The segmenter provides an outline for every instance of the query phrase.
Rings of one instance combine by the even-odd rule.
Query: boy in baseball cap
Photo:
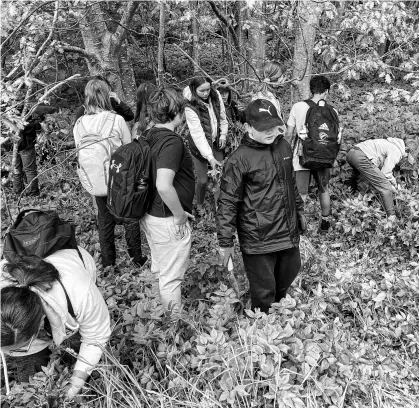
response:
[[[284,124],[274,106],[270,101],[258,99],[249,104],[245,111],[247,132],[243,138],[241,144],[229,158],[224,167],[221,182],[221,188],[216,217],[219,252],[224,265],[228,265],[229,259],[234,257],[234,246],[233,235],[236,227],[245,268],[249,280],[252,304],[252,308],[258,308],[267,313],[271,304],[285,297],[288,289],[298,273],[301,263],[299,247],[299,233],[307,228],[303,211],[303,202],[296,187],[292,163],[292,151],[290,145],[283,139]]]

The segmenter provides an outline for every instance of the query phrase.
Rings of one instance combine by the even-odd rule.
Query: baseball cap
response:
[[[251,126],[258,131],[264,131],[272,128],[276,126],[283,126],[284,124],[282,120],[279,116],[277,111],[275,107],[269,100],[261,99],[256,99],[250,103],[247,107],[245,111],[246,118],[246,122]]]

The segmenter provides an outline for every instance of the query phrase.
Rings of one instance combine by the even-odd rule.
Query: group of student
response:
[[[228,86],[216,89],[210,79],[203,76],[194,77],[181,95],[175,88],[142,84],[138,90],[135,123],[131,132],[126,122],[135,118],[130,109],[122,102],[103,78],[92,79],[85,87],[85,105],[78,110],[73,134],[78,147],[86,134],[99,133],[106,134],[114,150],[138,137],[147,141],[151,152],[154,192],[146,215],[138,222],[125,224],[128,247],[134,263],[140,267],[147,261],[141,250],[140,227],[145,232],[151,255],[151,271],[157,276],[162,303],[177,316],[182,306],[181,285],[188,266],[191,249],[191,219],[205,215],[204,202],[208,180],[208,168],[219,166],[224,159],[232,121],[243,120],[245,131],[240,145],[224,163],[215,216],[220,257],[225,266],[235,257],[234,237],[237,233],[246,273],[249,280],[252,307],[268,312],[271,304],[282,299],[300,270],[301,262],[299,247],[300,234],[308,228],[304,210],[311,175],[319,188],[321,214],[319,230],[329,230],[331,209],[329,190],[330,168],[306,169],[300,163],[301,146],[307,137],[306,116],[311,104],[325,105],[330,89],[330,82],[325,76],[315,76],[310,80],[311,102],[299,102],[292,107],[288,122],[284,123],[276,90],[283,81],[280,65],[272,61],[262,69],[262,82],[256,86],[253,99],[243,112],[237,109]],[[42,260],[18,257],[1,262],[1,351],[13,356],[40,353],[48,343],[38,338],[45,315],[51,324],[53,341],[58,345],[75,331],[80,330],[82,345],[67,394],[71,397],[78,392],[95,366],[110,335],[110,321],[105,302],[95,284],[96,268],[91,256],[81,248],[82,260],[74,249],[63,249]],[[356,174],[361,173],[380,194],[387,215],[394,216],[393,192],[395,183],[392,169],[407,153],[403,139],[368,140],[353,147],[346,156],[354,171],[351,187],[356,188]],[[114,230],[116,223],[106,204],[106,196],[95,196],[103,267],[115,265],[116,258]],[[187,147],[176,130],[185,119],[189,130]],[[411,140],[409,147],[417,151],[417,141]],[[74,310],[75,318],[69,313],[69,303]],[[195,195],[197,208],[192,208]],[[342,134],[340,125],[338,143]]]

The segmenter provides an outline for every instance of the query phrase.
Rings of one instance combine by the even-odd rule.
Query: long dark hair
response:
[[[24,341],[28,340],[37,333],[44,313],[40,297],[29,288],[34,287],[47,292],[59,278],[59,273],[53,265],[38,257],[34,256],[15,256],[9,262],[3,266],[3,271],[10,275],[11,279],[16,282],[16,286],[5,287],[1,289],[1,347],[8,346]]]
[[[109,95],[108,93],[112,91],[107,82],[97,79],[91,79],[87,84],[85,88],[85,110],[86,114],[94,114],[103,111],[113,111],[113,109]]]
[[[214,88],[213,87],[211,79],[207,77],[203,76],[195,76],[191,81],[189,85],[190,90],[192,95],[191,101],[190,101],[192,105],[197,105],[202,102],[202,99],[197,95],[196,90],[198,87],[207,82],[211,85],[210,91],[208,99],[211,99],[213,102],[218,97],[216,92]]]
[[[134,120],[134,124],[138,122],[137,134],[141,135],[146,129],[150,121],[148,110],[150,95],[157,89],[156,85],[149,82],[143,82],[138,88],[136,94],[136,111]]]

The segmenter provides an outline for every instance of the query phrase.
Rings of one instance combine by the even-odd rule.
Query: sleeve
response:
[[[402,155],[400,151],[396,148],[392,149],[389,149],[382,168],[381,169],[382,172],[389,181],[394,185],[396,184],[396,180],[393,174],[393,170],[396,165],[398,164],[402,157]]]
[[[236,227],[238,207],[240,202],[243,200],[244,182],[243,166],[235,160],[231,158],[225,164],[221,181],[220,192],[216,216],[217,234],[219,246],[223,248],[234,246],[233,235]]]
[[[176,137],[171,137],[166,140],[164,144],[161,148],[157,156],[156,161],[156,169],[169,169],[175,172],[179,170],[183,157],[183,151],[184,147],[183,142],[180,138]]]
[[[287,122],[287,126],[294,127],[295,129],[296,125],[295,107],[295,105],[292,106],[289,117]]]
[[[295,176],[295,172],[294,172],[292,180],[294,187],[295,199],[297,212],[303,212],[304,210],[304,203],[297,187]]]
[[[94,367],[100,360],[102,353],[102,347],[104,347],[109,339],[111,334],[110,322],[110,318],[107,306],[103,297],[96,285],[92,282],[88,293],[80,306],[78,311],[77,320],[80,326],[79,330],[81,337],[81,345],[77,361],[74,369],[82,371],[90,374]]]
[[[117,114],[123,117],[124,120],[128,122],[134,119],[134,115],[132,110],[126,103],[122,101],[118,104],[117,105],[116,101],[112,100],[112,106]]]
[[[45,119],[45,115],[50,114],[56,113],[60,110],[56,107],[45,105],[42,104],[37,106],[33,114],[39,116],[39,120],[42,121]]]
[[[209,145],[207,140],[203,129],[198,116],[191,108],[185,107],[185,115],[187,124],[192,138],[197,148],[202,156],[208,161],[214,158],[211,147]]]
[[[224,141],[227,137],[228,127],[228,122],[224,103],[220,94],[217,90],[216,92],[217,94],[219,99],[220,105],[220,139],[224,139]]]
[[[118,125],[120,129],[121,133],[121,140],[123,145],[130,143],[132,140],[131,136],[131,132],[128,127],[128,126],[125,121],[122,117],[123,116],[117,115],[115,121],[118,121]]]

